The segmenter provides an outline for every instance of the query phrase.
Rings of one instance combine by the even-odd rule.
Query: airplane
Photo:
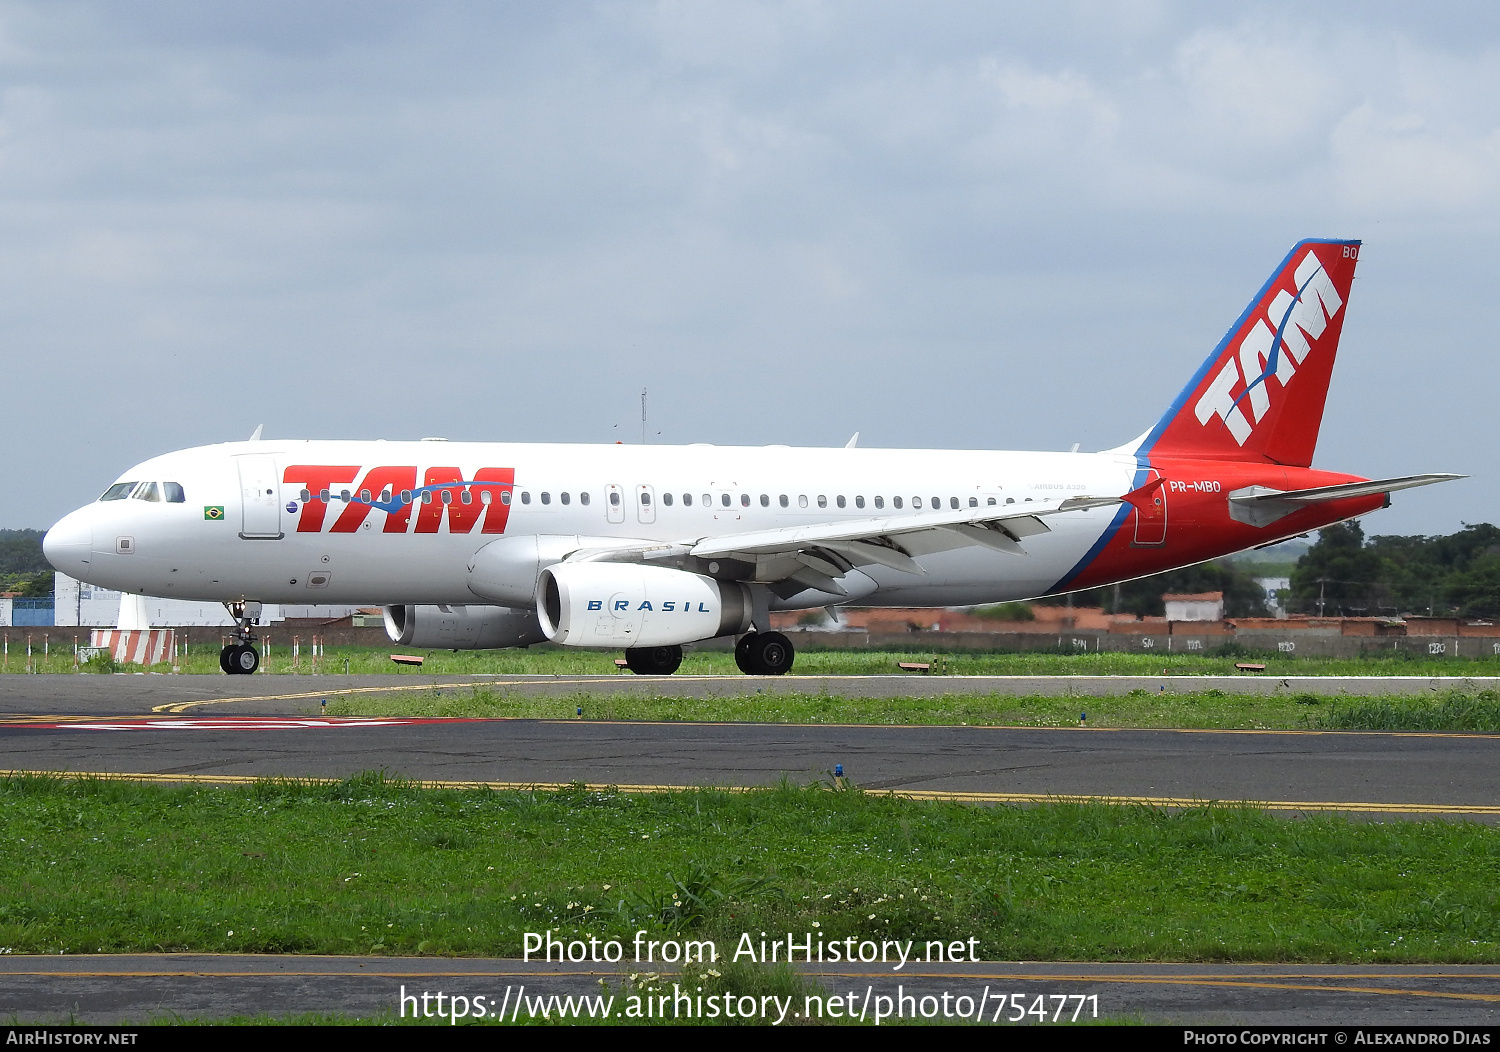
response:
[[[1375,480],[1310,467],[1361,243],[1313,238],[1296,244],[1159,420],[1135,441],[1096,453],[909,450],[826,448],[346,441],[250,441],[193,448],[146,460],[123,473],[97,500],[65,516],[45,535],[44,552],[55,569],[93,585],[140,594],[222,602],[237,621],[236,640],[220,654],[225,673],[250,674],[259,666],[255,629],[264,603],[382,605],[388,634],[398,645],[459,650],[523,647],[546,641],[568,647],[622,649],[629,669],[649,676],[675,673],[688,644],[733,635],[738,668],[751,675],[783,675],[794,666],[794,644],[770,626],[770,612],[842,605],[949,606],[1019,600],[1112,584],[1279,541],[1388,506],[1391,492],[1464,476],[1432,474]]]

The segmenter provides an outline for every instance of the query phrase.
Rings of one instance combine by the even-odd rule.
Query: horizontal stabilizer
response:
[[[1260,486],[1253,486],[1231,492],[1228,496],[1231,517],[1238,521],[1257,526],[1266,526],[1304,507],[1329,501],[1380,494],[1468,477],[1460,474],[1435,473],[1287,491],[1282,491]]]

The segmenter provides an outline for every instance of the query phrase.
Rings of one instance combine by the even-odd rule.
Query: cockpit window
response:
[[[138,483],[132,481],[117,483],[108,488],[99,499],[103,501],[109,501],[126,499],[135,488]]]
[[[148,482],[142,484],[134,494],[134,499],[156,502],[160,502],[161,498],[159,488],[156,482]]]
[[[174,482],[165,482],[163,485],[165,500],[172,503],[185,503],[185,493],[181,484]]]

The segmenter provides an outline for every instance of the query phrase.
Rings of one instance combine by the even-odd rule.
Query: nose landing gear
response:
[[[222,670],[228,675],[251,674],[257,670],[260,659],[258,651],[253,644],[231,644],[221,649],[220,664]]]
[[[260,615],[261,603],[224,603],[238,623],[235,634],[238,642],[227,645],[221,650],[220,665],[223,672],[229,675],[252,675],[258,668],[260,659],[253,627]]]

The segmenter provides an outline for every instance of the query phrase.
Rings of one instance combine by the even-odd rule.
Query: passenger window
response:
[[[480,496],[480,501],[483,506],[490,506],[493,502],[494,496],[491,490],[486,489],[481,491]]]
[[[429,505],[433,503],[433,495],[431,490],[424,490],[421,495],[422,504]]]
[[[706,493],[702,495],[702,504],[704,507],[708,507],[712,505],[712,498],[710,494]]]
[[[571,502],[571,497],[569,492],[565,491],[560,494],[560,500],[563,505],[569,505]]]
[[[808,508],[808,499],[806,495],[799,495],[798,500],[798,504],[799,508]]]
[[[950,497],[950,509],[958,509],[960,505],[959,501],[957,497]],[[971,504],[973,503],[973,499],[971,497]]]
[[[340,500],[347,504],[351,498],[351,492],[347,489],[340,490]]]
[[[997,504],[997,499],[994,497],[989,497],[987,500],[987,506],[993,506]]]
[[[731,507],[731,496],[727,493],[721,493],[721,503],[723,507]]]
[[[854,499],[856,508],[863,509],[865,506],[865,498],[861,495],[857,495]]]
[[[884,509],[884,500],[883,496],[874,496],[874,507],[877,509]]]
[[[367,489],[362,489],[360,492],[359,498],[362,502],[369,503],[371,499],[370,491]]]
[[[321,490],[319,498],[322,503],[326,504],[330,502],[331,497],[330,490],[326,488]]]
[[[647,491],[644,490],[640,492],[640,502],[642,506],[649,506],[651,503],[651,494]]]
[[[299,495],[301,502],[305,504],[311,502],[311,493],[307,488],[303,488]]]
[[[472,504],[473,499],[470,489],[464,488],[460,493],[460,499],[461,503],[467,505]]]
[[[158,483],[152,482],[143,483],[134,495],[135,499],[154,502],[159,502],[161,498],[157,484]]]
[[[500,500],[502,505],[509,506],[512,502],[512,495],[510,491],[506,490],[502,490],[500,494]],[[405,495],[403,495],[403,499],[405,499]]]
[[[785,508],[789,507],[789,497],[785,494],[781,494],[778,499],[780,507]]]
[[[837,508],[838,507],[842,509],[846,507],[846,498],[842,495],[838,495],[836,499]]]
[[[826,508],[828,503],[826,495],[819,495],[817,499],[817,504],[819,508]]]
[[[751,504],[751,499],[749,494],[742,493],[740,496],[740,502],[742,507],[749,507]]]
[[[392,491],[388,488],[383,490],[380,496],[381,503],[391,503]]]
[[[453,501],[453,494],[451,490],[446,488],[441,491],[441,503],[445,505],[450,505]],[[544,493],[544,503],[546,503],[546,496]]]
[[[621,502],[620,494],[616,491],[609,492],[609,501],[612,506],[619,506]],[[523,503],[529,503],[529,497],[523,493]]]
[[[968,500],[968,507],[978,507],[978,501],[977,497],[970,496]]]
[[[923,507],[922,497],[918,496],[914,496],[912,499],[912,504],[913,508],[919,509]]]
[[[769,507],[770,503],[770,499],[768,494],[760,494],[760,503],[762,507]]]
[[[684,493],[682,496],[682,504],[689,507],[693,505],[693,499],[691,493]]]
[[[669,492],[665,492],[663,495],[663,504],[669,507],[673,505],[673,495]]]
[[[523,505],[529,505],[531,502],[531,496],[529,491],[522,491],[521,496],[521,501]],[[617,503],[617,495],[612,493],[612,498],[616,498]]]
[[[412,503],[414,496],[413,491],[404,489],[401,493],[401,502],[408,505]],[[323,494],[323,498],[326,504],[327,496],[326,489]]]
[[[543,491],[540,495],[540,500],[543,505],[550,505],[551,501],[551,494],[547,491]]]
[[[136,486],[136,481],[117,483],[109,487],[99,499],[105,501],[121,500],[127,498]]]
[[[892,497],[892,504],[895,509],[901,509],[903,506],[903,499],[899,496]]]
[[[1008,505],[1016,503],[1014,497],[1007,497],[1005,503]]]
[[[185,503],[185,493],[183,488],[179,483],[173,482],[164,482],[163,486],[165,493],[165,498],[167,502],[176,503]]]
[[[582,506],[588,506],[591,502],[590,494],[586,491],[584,491],[579,493],[579,501]]]

